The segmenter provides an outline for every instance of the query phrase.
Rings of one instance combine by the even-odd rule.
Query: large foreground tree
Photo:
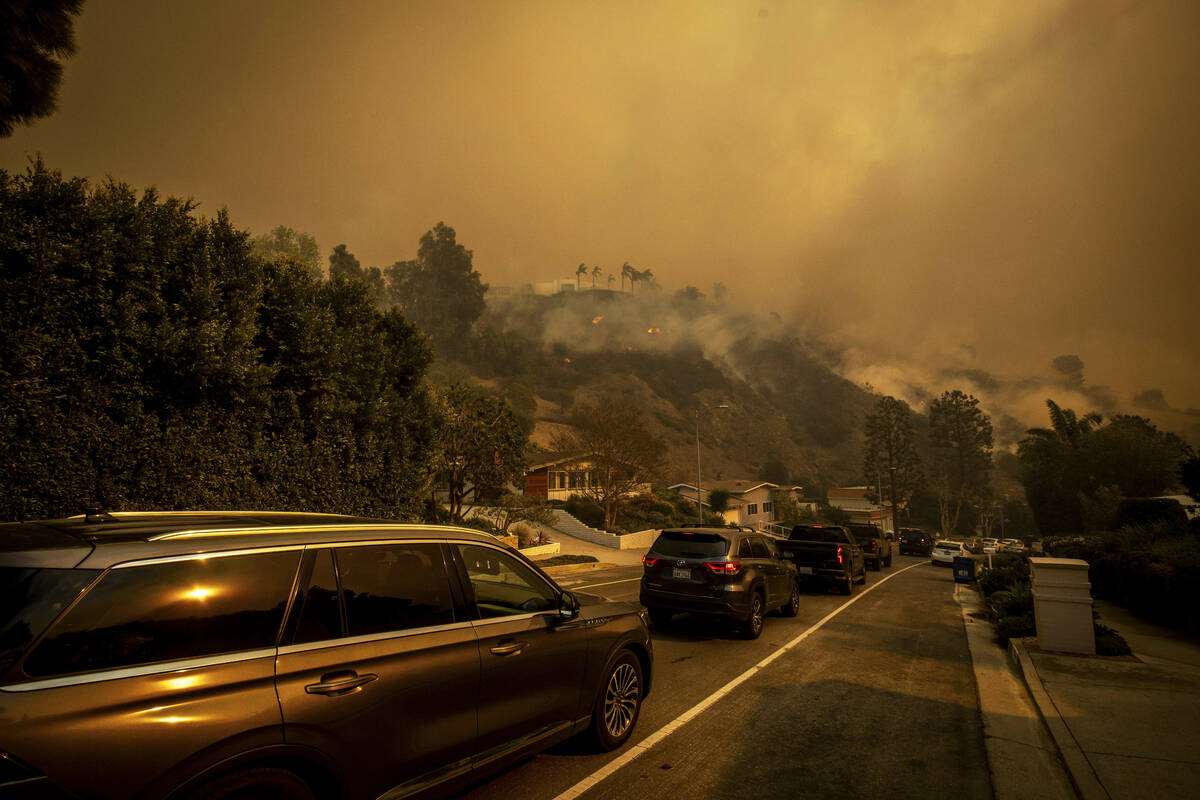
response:
[[[139,198],[129,186],[111,181],[94,188],[82,179],[66,179],[38,162],[22,175],[0,172],[0,516],[7,519],[57,516],[95,504],[113,509],[242,508],[324,511],[416,518],[432,472],[436,419],[421,381],[432,357],[421,334],[397,312],[379,313],[361,284],[340,279],[317,281],[306,266],[289,258],[269,262],[253,254],[250,238],[222,212],[214,220],[198,217],[189,203],[147,191]]]
[[[82,0],[5,0],[0,16],[0,138],[11,136],[17,125],[30,124],[36,119],[48,116],[56,110],[57,91],[62,79],[63,61],[75,53],[74,18],[79,14],[83,4]]]

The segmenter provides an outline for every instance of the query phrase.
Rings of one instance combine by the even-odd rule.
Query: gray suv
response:
[[[636,607],[566,592],[521,555],[478,531],[325,515],[248,512],[94,514],[70,519],[0,525],[0,797],[157,798],[279,797],[364,798],[450,792],[576,733],[589,732],[601,748],[614,749],[630,737],[651,680],[652,650],[647,624]]]
[[[690,612],[735,620],[745,638],[754,639],[761,635],[765,613],[777,608],[785,616],[795,617],[799,609],[799,583],[796,565],[784,558],[775,542],[763,534],[741,529],[693,527],[663,530],[643,559],[644,571],[640,586],[640,601],[647,609],[652,622],[659,627],[669,625],[675,612]]]

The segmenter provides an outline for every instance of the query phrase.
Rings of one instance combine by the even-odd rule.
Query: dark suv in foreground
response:
[[[197,513],[98,514],[64,520],[0,524],[0,797],[153,798],[377,798],[450,791],[571,735],[589,730],[601,747],[614,749],[629,737],[650,684],[652,653],[647,625],[636,607],[565,592],[522,556],[481,532],[321,514]]]
[[[675,612],[691,612],[729,618],[738,621],[743,637],[754,639],[761,634],[765,612],[778,608],[786,616],[796,616],[799,608],[799,585],[796,565],[783,558],[773,541],[759,533],[733,529],[696,527],[663,530],[643,559],[644,569],[639,598],[656,625],[666,626]]]

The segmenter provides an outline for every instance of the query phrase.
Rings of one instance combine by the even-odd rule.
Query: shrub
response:
[[[1128,526],[1149,526],[1159,523],[1164,523],[1182,528],[1187,524],[1186,512],[1177,500],[1162,498],[1129,498],[1121,501],[1116,510],[1116,525],[1118,529]]]
[[[1001,645],[1006,645],[1010,638],[1022,638],[1036,635],[1035,616],[1031,613],[1026,615],[1011,615],[1000,618],[996,623],[996,629],[997,637]]]
[[[983,570],[977,579],[978,585],[985,598],[1000,590],[1009,588],[1020,583],[1028,584],[1030,580],[1030,572],[1028,559],[1022,555],[1009,554],[993,556],[991,568]]]
[[[572,495],[563,505],[564,510],[588,526],[599,529],[604,526],[604,512],[596,503],[589,499],[578,495]]]
[[[477,516],[472,516],[457,523],[459,526],[479,530],[494,535],[497,531],[496,527],[485,517]]]
[[[1020,582],[995,592],[987,600],[997,619],[1012,616],[1033,616],[1034,608],[1034,600],[1030,584],[1026,582]]]

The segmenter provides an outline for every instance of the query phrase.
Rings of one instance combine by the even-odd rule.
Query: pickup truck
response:
[[[894,538],[890,533],[884,534],[875,525],[859,523],[850,523],[845,526],[861,547],[868,564],[875,570],[880,570],[883,566],[891,567],[893,558]]]
[[[795,563],[801,580],[820,581],[833,586],[846,596],[852,592],[852,583],[864,583],[866,579],[866,569],[863,551],[845,527],[833,525],[795,525],[786,539],[778,541],[778,547],[783,557]]]

